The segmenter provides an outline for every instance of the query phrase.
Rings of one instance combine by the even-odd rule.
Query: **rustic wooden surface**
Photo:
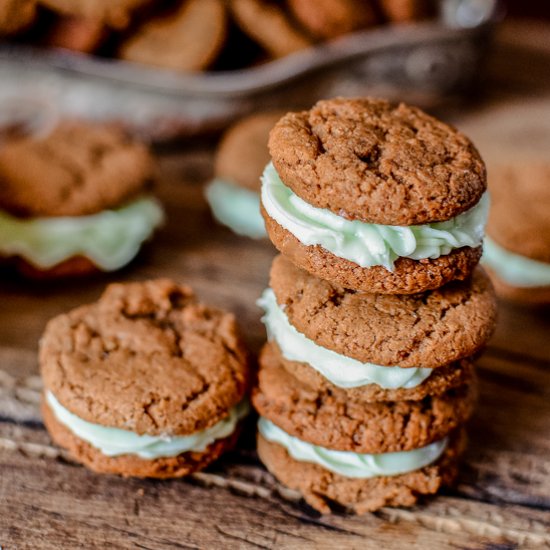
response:
[[[254,302],[266,283],[269,264],[274,253],[269,244],[240,239],[212,223],[202,197],[202,184],[211,172],[212,151],[207,147],[183,154],[162,154],[160,191],[168,206],[169,223],[141,258],[122,273],[89,281],[47,287],[8,280],[0,281],[0,545],[1,549],[70,548],[301,548],[472,548],[502,549],[550,545],[550,311],[501,304],[499,326],[479,366],[481,389],[479,408],[470,426],[471,443],[457,487],[410,510],[388,508],[363,517],[319,516],[301,502],[296,494],[279,486],[258,463],[251,445],[251,427],[243,442],[242,449],[189,480],[163,481],[126,480],[112,476],[98,476],[73,463],[52,445],[42,425],[38,409],[40,386],[36,361],[37,341],[48,318],[81,303],[94,300],[108,281],[167,276],[192,284],[204,300],[235,311],[254,350],[265,337]],[[502,30],[487,73],[490,93],[478,105],[475,112],[488,113],[497,105],[531,106],[531,125],[541,124],[539,113],[550,111],[550,33],[547,28],[527,29],[516,25]],[[458,110],[449,114],[480,140],[481,149],[499,135],[499,124],[477,123],[470,113]]]

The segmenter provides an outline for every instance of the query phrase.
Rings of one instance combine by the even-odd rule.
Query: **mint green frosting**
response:
[[[207,186],[205,194],[214,216],[220,223],[230,228],[237,234],[257,239],[267,237],[263,219],[260,213],[260,198],[258,193],[221,179],[215,179]]]
[[[372,224],[356,220],[348,220],[328,210],[312,206],[293,193],[281,180],[274,167],[270,162],[264,171],[262,178],[261,200],[266,212],[280,225],[291,233],[304,245],[319,245],[339,257],[353,262],[362,267],[371,267],[380,265],[391,271],[397,258],[404,257],[416,260],[437,258],[461,247],[476,247],[482,244],[490,199],[485,192],[478,204],[469,210],[448,221],[412,226],[396,226]]]
[[[116,456],[129,454],[138,456],[145,459],[152,459],[175,456],[189,451],[202,452],[215,441],[229,436],[233,433],[239,420],[249,413],[249,405],[246,399],[231,409],[225,418],[208,429],[184,436],[160,436],[140,435],[133,432],[117,428],[103,426],[85,421],[62,406],[52,393],[48,391],[46,395],[46,400],[59,422],[66,426],[71,432],[81,439],[87,442],[107,456]]]
[[[89,259],[99,268],[105,271],[110,271],[118,269],[130,262],[137,254],[143,242],[149,238],[164,219],[163,211],[158,201],[151,197],[141,197],[119,208],[112,210],[105,210],[93,215],[68,217],[33,218],[25,219],[15,217],[0,210],[0,253],[4,256],[20,256],[40,268],[48,269],[72,257],[80,255]]]
[[[484,243],[484,250],[482,258],[482,263],[493,269],[500,279],[509,284],[518,287],[532,288],[546,286],[550,286],[550,264],[535,260],[516,254],[505,249],[487,236]]]
[[[363,386],[369,384],[376,384],[385,389],[411,388],[420,384],[430,376],[432,369],[424,368],[401,368],[397,366],[382,366],[369,363],[363,363],[355,359],[344,356],[326,348],[320,346],[298,331],[290,323],[286,315],[277,303],[273,289],[267,288],[257,303],[265,312],[262,320],[265,324],[269,339],[276,342],[285,358],[289,360],[307,363],[332,383],[339,387],[348,388]]]
[[[443,453],[447,445],[447,439],[440,440],[424,447],[408,451],[377,454],[364,454],[345,451],[338,451],[311,444],[290,435],[265,418],[261,416],[258,423],[258,428],[262,436],[269,441],[282,445],[293,459],[300,461],[314,463],[337,474],[351,478],[371,478],[385,476],[395,476],[420,469],[437,461]]]

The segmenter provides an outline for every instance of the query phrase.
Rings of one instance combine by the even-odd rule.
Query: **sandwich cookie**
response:
[[[347,387],[376,383],[386,389],[414,387],[426,379],[430,371],[474,355],[481,350],[493,331],[496,323],[496,301],[490,280],[481,268],[477,268],[467,281],[451,283],[439,289],[413,295],[391,295],[359,293],[315,277],[294,265],[282,255],[273,261],[269,282],[274,295],[264,294],[262,305],[268,313],[265,318],[269,333],[279,346],[283,354],[290,360],[309,363],[327,377],[331,370],[340,378],[332,378],[335,384]],[[290,337],[296,332],[303,336],[297,340]],[[338,371],[337,364],[343,365]]]
[[[217,151],[215,161],[215,177],[206,188],[206,197],[215,218],[238,234],[254,238],[262,238],[266,236],[264,221],[260,213],[260,180],[264,167],[269,161],[269,153],[267,147],[269,132],[282,115],[282,112],[266,112],[244,118],[229,129],[222,138]]]
[[[479,261],[488,209],[485,166],[474,146],[463,134],[413,107],[392,104],[384,100],[366,99],[339,99],[320,101],[309,111],[286,114],[275,126],[270,134],[269,147],[273,162],[266,167],[262,180],[262,209],[268,233],[275,246],[296,264],[318,277],[332,281],[350,289],[389,294],[411,294],[439,287],[450,281],[466,279]]]
[[[227,15],[223,0],[183,0],[175,12],[146,22],[121,46],[119,58],[129,61],[181,71],[198,71],[206,68],[213,63],[221,49],[225,40],[227,27]]]
[[[519,302],[542,303],[550,303],[550,214],[548,208],[550,201],[550,162],[540,159],[526,159],[522,161],[517,157],[513,163],[498,162],[491,165],[491,182],[490,187],[492,202],[482,260],[493,281],[498,294],[504,298]]]
[[[361,392],[362,388],[348,389],[339,387],[326,380],[322,383],[310,383],[299,375],[304,371],[296,369],[294,364],[284,360],[276,348],[269,344],[262,351],[257,385],[253,393],[253,404],[260,416],[269,420],[290,435],[308,443],[333,450],[365,454],[375,454],[413,450],[443,439],[451,432],[465,423],[471,415],[477,394],[477,386],[475,382],[471,363],[464,362],[461,366],[463,372],[456,377],[449,376],[448,380],[441,380],[437,388],[430,388],[435,393],[416,392],[418,399],[413,398],[414,391],[405,390],[389,392],[380,391],[377,395]],[[296,365],[303,368],[308,365]]]
[[[75,460],[98,472],[143,477],[169,478],[183,476],[206,466],[235,443],[240,422],[247,412],[246,394],[250,379],[247,356],[233,315],[198,303],[191,289],[168,280],[160,279],[139,283],[113,284],[108,287],[97,303],[80,307],[49,322],[40,344],[40,364],[44,385],[43,414],[45,424],[53,440],[68,451]]]
[[[9,139],[0,145],[0,256],[14,263],[21,272],[31,277],[48,278],[86,274],[101,271],[111,271],[121,268],[134,258],[143,244],[163,221],[163,209],[151,193],[150,188],[154,167],[152,157],[144,145],[133,140],[114,127],[80,121],[60,122],[49,134]]]

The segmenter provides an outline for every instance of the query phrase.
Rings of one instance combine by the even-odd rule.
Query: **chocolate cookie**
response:
[[[81,121],[63,121],[52,132],[43,137],[28,137],[3,143],[0,149],[0,208],[17,216],[36,217],[81,216],[94,213],[117,206],[143,192],[151,182],[154,165],[146,146],[129,138],[126,134],[112,126]]]
[[[263,463],[274,476],[287,486],[300,492],[308,504],[323,514],[330,512],[332,507],[339,506],[358,514],[374,511],[384,506],[413,506],[420,495],[435,494],[442,485],[450,485],[456,477],[458,460],[465,447],[465,435],[461,432],[454,435],[441,458],[435,463],[417,470],[394,476],[382,476],[364,479],[345,477],[310,462],[299,461],[291,457],[282,445],[268,441],[262,436],[258,435],[258,453]]]
[[[40,362],[45,391],[45,422],[54,440],[69,450],[75,459],[98,471],[140,476],[167,477],[184,475],[213,461],[234,439],[234,432],[245,411],[243,403],[250,376],[246,353],[233,315],[198,303],[191,289],[163,279],[146,282],[110,285],[97,303],[80,307],[49,322],[40,344]],[[199,441],[197,449],[187,442],[189,438]],[[95,436],[98,432],[115,436]]]
[[[360,361],[389,366],[435,368],[472,355],[482,348],[494,329],[496,318],[496,303],[491,283],[481,268],[476,269],[471,279],[463,282],[454,282],[434,291],[410,295],[392,295],[359,293],[314,277],[295,266],[283,256],[277,256],[272,265],[270,283],[279,304],[294,327],[319,345]]]
[[[120,57],[125,60],[172,69],[182,71],[198,71],[207,68],[216,58],[225,40],[227,22],[225,8],[222,0],[185,0],[174,14],[146,22],[140,29],[123,44],[120,50]]]
[[[305,33],[295,26],[289,18],[281,4],[274,1],[250,0],[230,0],[231,11],[236,22],[243,31],[266,50],[269,54],[276,58],[280,58],[306,48],[312,44],[311,40],[307,37]]]
[[[267,111],[248,116],[235,123],[224,135],[217,149],[214,169],[216,177],[232,182],[238,185],[259,193],[260,187],[260,178],[265,167],[269,163],[270,159],[267,143],[270,130],[285,112],[279,111]]]
[[[451,281],[467,279],[483,255],[481,246],[459,248],[437,258],[417,260],[401,257],[396,259],[392,272],[380,265],[364,268],[349,260],[337,256],[319,245],[304,245],[289,231],[284,228],[268,215],[262,205],[261,211],[269,238],[278,250],[298,266],[318,277],[334,282],[348,288],[365,292],[389,294],[412,294],[438,288]]]
[[[391,401],[380,399],[367,402],[357,397],[357,392],[337,387],[327,382],[322,388],[316,388],[291,373],[275,358],[264,353],[261,358],[258,385],[253,394],[253,404],[258,413],[272,422],[287,433],[308,443],[335,450],[377,454],[415,449],[442,439],[468,419],[471,414],[477,393],[473,380],[438,395],[427,395],[420,400],[409,400]]]
[[[288,5],[294,16],[314,37],[321,39],[330,39],[377,24],[377,17],[372,4],[367,0],[288,0]]]
[[[284,184],[305,201],[314,206],[327,209],[344,218],[386,225],[416,225],[448,220],[472,208],[481,198],[486,189],[486,173],[484,163],[472,143],[463,134],[414,107],[403,104],[395,105],[381,99],[366,98],[362,99],[336,99],[320,101],[309,111],[287,114],[275,126],[270,135],[269,146],[274,165]]]
[[[36,17],[36,0],[0,0],[0,36],[9,36],[14,35],[27,29],[34,21]]]
[[[87,19],[94,19],[114,28],[121,29],[127,26],[130,22],[132,14],[138,9],[151,0],[38,0],[41,4],[54,11],[64,15],[81,17]]]

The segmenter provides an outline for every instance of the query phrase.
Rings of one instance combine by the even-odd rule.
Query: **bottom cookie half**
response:
[[[204,468],[234,446],[240,433],[240,425],[229,437],[220,439],[209,445],[204,452],[188,452],[172,457],[167,457],[149,460],[133,455],[108,456],[75,435],[65,426],[59,422],[48,405],[42,404],[42,413],[45,425],[55,443],[68,451],[73,458],[95,472],[117,474],[127,477],[154,478],[164,479],[182,477]]]
[[[336,256],[320,246],[306,246],[269,216],[262,206],[262,212],[269,237],[278,250],[297,266],[322,279],[328,280],[345,288],[371,293],[394,294],[412,294],[438,288],[453,280],[466,280],[478,263],[482,253],[481,247],[474,248],[466,247],[460,248],[436,259],[416,260],[405,258],[398,258],[395,263],[395,269],[391,272],[382,266],[363,268],[353,262]]]
[[[435,494],[442,486],[450,485],[458,474],[458,460],[466,445],[466,438],[464,430],[460,429],[451,436],[447,449],[436,463],[402,475],[376,477],[365,479],[344,477],[310,462],[303,462],[293,459],[283,446],[269,441],[258,433],[258,451],[260,458],[269,471],[283,484],[300,492],[308,504],[322,513],[330,513],[333,508],[343,508],[347,511],[359,514],[374,511],[384,506],[413,506],[421,495]]]

